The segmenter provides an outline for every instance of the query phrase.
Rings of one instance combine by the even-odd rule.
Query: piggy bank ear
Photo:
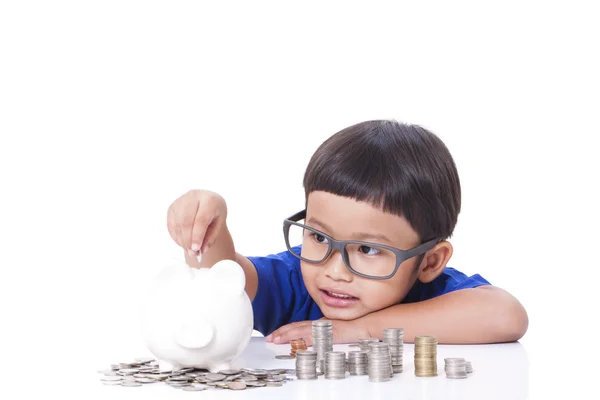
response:
[[[242,294],[245,289],[245,275],[243,269],[237,262],[230,260],[222,260],[212,266],[210,272],[212,280],[211,282],[221,291],[237,295]]]

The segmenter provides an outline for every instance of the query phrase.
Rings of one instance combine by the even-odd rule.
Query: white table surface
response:
[[[95,383],[94,398],[119,399],[188,399],[192,398],[229,399],[286,399],[370,400],[375,398],[392,399],[499,399],[506,400],[524,399],[528,398],[529,362],[524,348],[519,342],[513,343],[489,345],[438,345],[438,377],[418,378],[414,374],[414,344],[404,343],[404,373],[396,374],[390,381],[377,383],[368,381],[368,376],[352,376],[347,373],[344,380],[328,380],[322,375],[316,380],[296,380],[285,383],[282,387],[249,389],[241,391],[221,390],[209,390],[198,392],[187,392],[169,386],[163,383],[150,384],[138,387],[105,386],[99,380],[101,374],[97,374]],[[290,346],[266,343],[263,337],[253,337],[243,354],[236,361],[233,367],[264,368],[295,368],[295,360],[280,360],[273,358],[278,354],[289,354]],[[449,379],[444,376],[444,357],[463,357],[472,362],[474,372],[466,379]],[[350,351],[359,348],[335,344],[334,350]]]

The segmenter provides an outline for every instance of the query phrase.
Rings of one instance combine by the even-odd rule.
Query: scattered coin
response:
[[[227,386],[228,388],[234,390],[241,390],[246,389],[247,385],[243,382],[231,382],[227,384]]]
[[[122,381],[121,384],[121,386],[128,387],[138,387],[142,386],[142,384],[138,382],[132,381]]]
[[[295,357],[296,356],[288,355],[276,355],[275,358],[278,359],[294,359]]]

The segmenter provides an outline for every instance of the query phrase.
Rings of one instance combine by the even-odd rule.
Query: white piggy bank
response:
[[[187,367],[205,368],[213,372],[231,368],[231,363],[243,352],[250,340],[253,328],[253,313],[251,303],[245,291],[245,275],[240,265],[230,260],[222,260],[211,268],[192,268],[183,262],[165,268],[156,277],[148,298],[142,306],[142,332],[146,345],[159,362],[159,369],[164,370],[175,370]]]

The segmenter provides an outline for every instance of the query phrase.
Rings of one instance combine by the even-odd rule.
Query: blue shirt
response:
[[[254,329],[266,336],[281,326],[292,322],[318,319],[323,317],[323,313],[309,294],[304,284],[300,266],[300,260],[287,251],[262,257],[247,257],[255,266],[258,276],[258,290],[252,303],[254,318]],[[450,267],[445,267],[442,273],[430,283],[422,283],[418,280],[401,303],[410,303],[430,299],[457,290],[491,284],[478,274],[470,276],[470,277]]]

